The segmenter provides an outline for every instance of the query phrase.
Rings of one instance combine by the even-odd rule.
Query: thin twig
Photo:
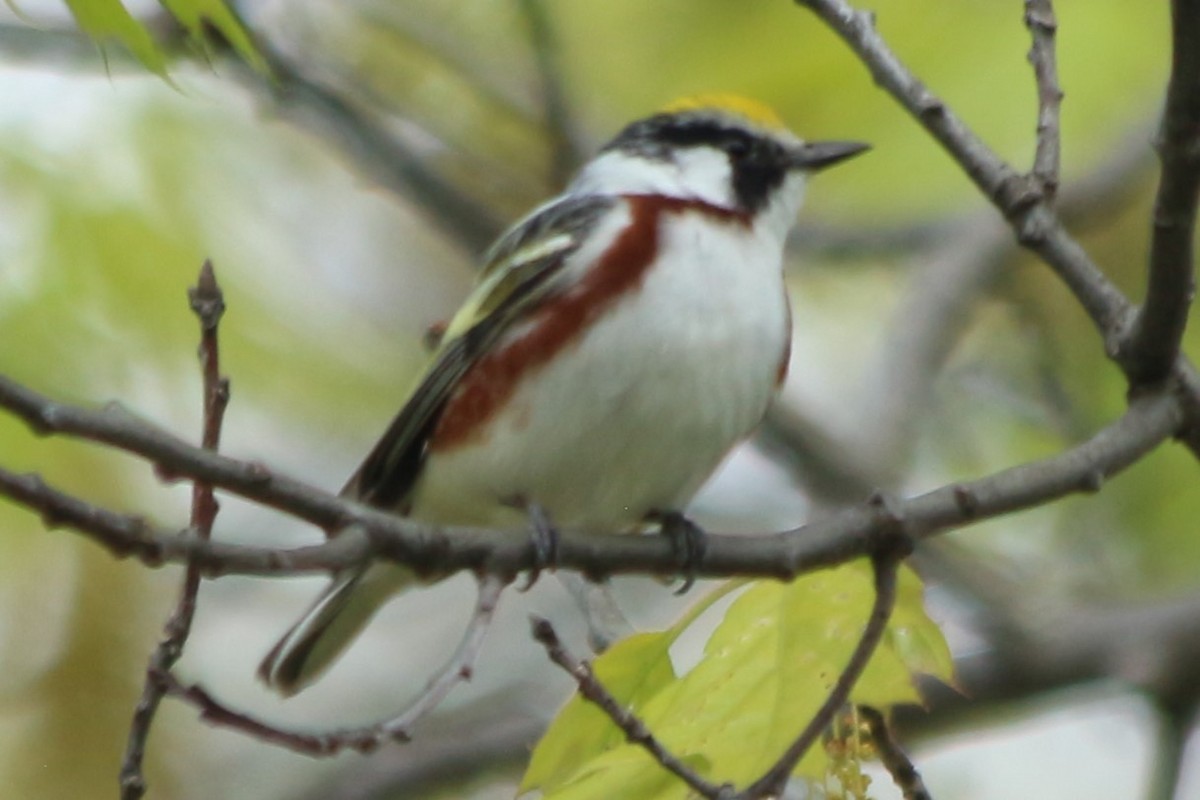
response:
[[[387,742],[409,742],[416,724],[437,708],[455,686],[470,680],[487,631],[490,627],[501,593],[510,581],[507,577],[488,575],[480,579],[474,612],[454,653],[441,670],[432,678],[424,692],[401,714],[372,725],[313,733],[290,730],[256,718],[228,706],[198,684],[186,685],[169,673],[159,673],[156,677],[162,681],[166,692],[199,708],[203,720],[211,724],[230,728],[260,739],[312,756],[331,756],[348,749],[366,754],[374,751]]]
[[[135,708],[119,778],[122,800],[136,800],[144,795],[146,788],[143,766],[146,742],[159,705],[167,687],[160,676],[169,672],[180,657],[190,634],[201,576],[199,564],[192,562],[187,564],[183,587],[176,607],[164,627],[164,635],[149,659],[141,697]],[[201,331],[199,354],[202,375],[203,409],[202,448],[213,451],[218,450],[224,413],[229,399],[229,382],[220,374],[218,332],[219,322],[226,306],[210,261],[204,261],[197,284],[188,291],[190,307],[199,319]],[[199,540],[209,540],[218,509],[211,484],[198,480],[193,483],[190,529]]]
[[[150,565],[195,561],[208,574],[286,575],[351,568],[377,557],[405,564],[429,576],[465,570],[511,575],[534,567],[539,560],[527,532],[469,528],[440,528],[376,510],[267,472],[270,480],[263,484],[243,481],[252,465],[193,448],[121,413],[117,418],[125,436],[112,437],[106,412],[93,412],[51,402],[22,389],[23,408],[45,424],[71,419],[70,428],[87,437],[156,444],[145,454],[157,459],[169,452],[171,469],[262,502],[268,486],[270,504],[303,519],[314,508],[330,518],[355,522],[362,531],[348,531],[322,544],[290,549],[256,547],[206,541],[153,526],[139,517],[119,514],[51,488],[35,475],[17,475],[0,467],[0,493],[41,514],[46,525],[65,524],[88,535],[119,556],[134,556]],[[1076,493],[1097,491],[1108,478],[1124,470],[1179,430],[1184,421],[1178,395],[1165,390],[1138,395],[1120,418],[1084,442],[1051,457],[1012,467],[977,480],[945,486],[896,503],[910,535],[919,539]],[[750,576],[788,578],[874,553],[881,524],[872,507],[849,508],[783,533],[735,536],[707,534],[705,553],[695,564],[698,577]],[[665,537],[640,537],[615,534],[582,534],[566,531],[559,536],[556,564],[594,578],[616,574],[664,574],[677,567],[677,554]],[[9,387],[0,377],[0,406],[4,406]]]
[[[883,714],[875,708],[861,705],[857,707],[858,715],[865,725],[880,761],[891,776],[896,786],[902,791],[904,800],[933,800],[914,764],[895,740]]]
[[[461,796],[456,789],[468,795],[484,775],[518,774],[529,761],[529,754],[546,728],[544,717],[519,704],[524,698],[510,686],[487,693],[482,697],[446,713],[422,728],[419,736],[402,747],[383,748],[368,759],[358,759],[333,770],[321,780],[309,782],[306,787],[290,794],[288,800],[381,800],[385,798],[420,798]]]
[[[1084,249],[1067,232],[1047,204],[1039,186],[1028,177],[1018,173],[992,150],[903,64],[876,31],[872,14],[856,9],[845,0],[795,0],[815,14],[850,47],[874,78],[954,159],[990,202],[1005,216],[1019,243],[1038,254],[1069,288],[1105,339],[1106,350],[1134,384],[1138,384],[1141,359],[1129,346],[1134,311],[1129,301],[1102,273]],[[1200,458],[1200,374],[1186,359],[1179,357],[1169,361],[1174,377],[1187,391],[1182,400],[1189,423],[1183,442]],[[1200,18],[1200,14],[1190,14],[1193,22]],[[1200,0],[1179,0],[1193,5]]]
[[[1031,174],[1040,185],[1047,202],[1053,202],[1059,185],[1061,141],[1060,130],[1060,111],[1063,94],[1058,81],[1055,41],[1057,21],[1051,0],[1025,0],[1024,21],[1031,34],[1032,43],[1028,58],[1034,70],[1038,97],[1037,146]]]
[[[781,796],[789,779],[796,767],[812,745],[829,726],[847,701],[852,690],[883,637],[895,604],[897,572],[900,563],[910,545],[905,544],[900,548],[881,551],[873,559],[875,597],[872,609],[860,638],[849,660],[823,703],[794,742],[765,774],[738,796],[747,800]],[[897,542],[906,541],[898,537]]]
[[[472,678],[475,664],[482,647],[487,632],[490,628],[499,599],[504,589],[510,582],[510,578],[497,575],[484,575],[479,580],[476,605],[472,616],[454,653],[442,670],[430,681],[425,692],[399,717],[380,726],[382,732],[389,738],[399,736],[408,739],[414,726],[438,706],[455,686]]]
[[[164,683],[167,693],[198,708],[202,720],[211,724],[236,730],[259,740],[284,747],[311,756],[330,756],[349,749],[364,753],[372,752],[380,743],[374,735],[374,729],[336,729],[318,733],[311,733],[289,730],[261,720],[226,705],[198,684],[187,685],[181,682],[171,673],[164,673],[159,676]]]
[[[1148,285],[1144,302],[1135,322],[1126,351],[1134,385],[1165,379],[1176,362],[1194,291],[1194,235],[1200,189],[1200,0],[1172,0],[1172,67],[1157,148],[1161,162],[1160,181],[1154,207]]]
[[[1005,216],[1023,244],[1036,250],[1055,268],[1089,314],[1106,333],[1118,325],[1129,308],[1128,302],[1098,269],[1083,250],[1063,232],[1052,214],[1041,203],[1041,191],[1006,163],[904,65],[877,32],[872,14],[856,9],[844,0],[795,0],[822,19],[859,58],[879,86],[889,93],[956,161],[967,176]]]
[[[657,763],[684,781],[693,791],[710,800],[733,797],[730,785],[717,785],[706,780],[683,761],[668,751],[638,717],[608,691],[596,677],[589,663],[571,654],[562,643],[552,625],[547,619],[531,615],[532,635],[545,649],[550,660],[568,673],[578,686],[581,696],[601,709],[625,735],[628,741],[645,749]]]

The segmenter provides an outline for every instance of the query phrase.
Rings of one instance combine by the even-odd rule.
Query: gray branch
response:
[[[1140,382],[1140,354],[1131,348],[1134,310],[1127,298],[1106,278],[1083,248],[1066,232],[1036,180],[1020,174],[989,148],[964,122],[908,70],[877,33],[871,13],[857,10],[844,0],[796,0],[823,20],[854,52],[870,72],[876,83],[886,91],[950,154],[977,187],[1005,217],[1020,243],[1040,256],[1067,285],[1104,337],[1106,350],[1135,385]],[[1184,411],[1190,421],[1183,441],[1200,458],[1200,375],[1182,355],[1173,357],[1170,370],[1187,392]]]
[[[47,486],[40,478],[0,469],[0,494],[41,513],[47,524],[64,524],[84,532],[120,556],[134,556],[149,564],[196,562],[208,575],[238,574],[277,575],[348,568],[375,557],[406,563],[423,575],[436,576],[463,570],[509,575],[538,566],[536,547],[526,532],[431,526],[359,504],[254,464],[236,460],[191,445],[112,406],[97,411],[55,402],[0,376],[0,405],[45,434],[62,434],[104,443],[150,460],[159,474],[199,480],[330,529],[341,529],[356,522],[358,529],[319,545],[290,549],[248,547],[205,541],[195,535],[157,528],[143,519],[99,508]],[[1076,493],[1097,491],[1107,478],[1129,467],[1184,426],[1181,397],[1169,386],[1135,397],[1124,415],[1083,443],[1052,457],[1007,469],[978,480],[946,486],[898,503],[868,503],[782,533],[748,536],[708,535],[706,551],[695,563],[695,575],[707,577],[751,576],[787,578],[876,553],[882,533],[899,523],[914,540]],[[555,564],[598,579],[613,574],[674,574],[678,556],[665,537],[562,534]]]
[[[1158,145],[1162,172],[1154,208],[1148,286],[1143,306],[1137,317],[1127,348],[1127,362],[1133,383],[1148,383],[1166,378],[1176,361],[1194,291],[1194,262],[1193,243],[1200,185],[1200,0],[1172,0],[1172,67]]]

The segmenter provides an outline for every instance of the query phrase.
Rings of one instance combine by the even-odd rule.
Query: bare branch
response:
[[[402,747],[381,749],[370,758],[346,765],[329,779],[311,783],[293,800],[378,800],[385,797],[408,797],[421,798],[454,793],[447,787],[476,785],[480,775],[515,772],[528,762],[529,753],[546,728],[542,717],[512,707],[514,693],[510,690],[490,694],[466,707],[440,716],[422,728],[421,736]]]
[[[312,756],[331,756],[348,749],[363,753],[373,752],[386,742],[409,742],[412,737],[412,728],[438,706],[455,686],[470,679],[487,630],[492,622],[499,597],[509,580],[494,575],[480,578],[475,610],[456,651],[441,671],[432,679],[424,692],[402,713],[390,719],[372,725],[355,728],[332,730],[317,734],[289,730],[250,716],[224,704],[199,685],[183,685],[170,673],[156,673],[167,692],[197,707],[202,719],[212,724],[237,730],[257,738]]]
[[[456,650],[441,672],[431,680],[425,691],[403,714],[392,721],[380,726],[381,732],[389,738],[400,736],[407,740],[414,725],[439,706],[455,685],[471,679],[486,634],[491,625],[502,592],[509,582],[507,578],[494,575],[486,575],[479,579],[475,609]]]
[[[348,749],[364,753],[373,752],[380,744],[373,734],[374,729],[339,729],[318,733],[311,733],[289,730],[261,720],[225,705],[198,684],[184,685],[171,673],[160,673],[159,678],[163,681],[167,693],[198,708],[202,720],[211,724],[236,730],[257,739],[311,756],[331,756]]]
[[[63,434],[109,445],[140,456],[153,463],[159,476],[167,481],[184,477],[205,481],[274,508],[286,506],[290,514],[323,527],[337,527],[346,522],[344,502],[331,502],[333,496],[321,491],[314,492],[300,482],[273,473],[262,464],[237,461],[193,446],[170,433],[138,418],[118,404],[109,404],[99,411],[57,403],[5,377],[0,375],[0,405],[22,419],[39,435]]]
[[[243,546],[201,540],[189,530],[178,531],[154,525],[140,516],[123,514],[94,505],[49,486],[36,474],[19,475],[0,467],[0,494],[41,514],[43,524],[50,529],[65,526],[85,534],[119,558],[133,557],[153,568],[168,563],[198,563],[209,577],[230,574],[229,567],[239,574],[272,575],[295,575],[320,572],[361,564],[372,555],[373,548],[366,536],[339,536],[320,546],[285,549],[248,548]]]
[[[159,676],[169,672],[180,657],[190,633],[196,607],[196,600],[202,575],[198,565],[193,562],[187,565],[184,583],[177,606],[164,628],[164,636],[150,657],[142,692],[134,714],[119,778],[122,800],[136,800],[144,795],[146,786],[142,768],[146,742],[158,707],[167,687]],[[202,374],[203,408],[202,448],[213,451],[218,448],[224,414],[229,398],[229,382],[220,375],[218,325],[225,308],[223,296],[210,262],[206,260],[201,269],[197,286],[188,290],[190,305],[199,319],[201,331],[199,352]],[[199,540],[208,540],[219,508],[210,483],[195,481],[193,487],[190,529]]]
[[[1004,214],[1019,243],[1037,253],[1065,282],[1104,337],[1107,351],[1131,380],[1136,383],[1138,356],[1129,349],[1133,310],[1127,298],[1108,280],[1078,243],[1063,228],[1036,182],[1019,174],[983,143],[979,137],[904,66],[875,30],[872,14],[854,9],[846,0],[795,0],[818,16],[847,44],[869,70],[876,83],[888,92],[954,159],[985,196]],[[1184,358],[1171,360],[1172,370],[1188,396],[1183,400],[1191,432],[1184,442],[1200,458],[1200,378]]]
[[[171,472],[197,478],[303,518],[357,525],[323,544],[292,549],[260,548],[206,541],[153,527],[141,519],[102,509],[52,489],[36,476],[20,476],[0,468],[0,493],[41,513],[47,524],[67,524],[95,538],[118,555],[134,555],[149,564],[195,561],[207,574],[276,575],[349,568],[375,557],[405,563],[426,576],[442,575],[462,570],[510,575],[535,567],[539,558],[526,532],[432,526],[373,509],[249,464],[194,448],[121,412],[87,410],[55,403],[0,377],[0,404],[46,427],[110,443],[168,465]],[[1055,456],[1014,467],[974,481],[943,487],[895,504],[909,534],[918,539],[1075,493],[1097,491],[1108,477],[1122,471],[1179,430],[1184,421],[1178,396],[1165,389],[1136,396],[1123,416],[1086,441]],[[705,553],[694,564],[698,577],[750,576],[788,578],[876,552],[881,524],[872,506],[849,509],[784,533],[743,536],[707,535]],[[594,578],[617,574],[674,574],[679,556],[666,538],[568,533],[559,536],[556,564]]]
[[[896,786],[902,791],[904,800],[932,800],[931,795],[926,788],[920,775],[909,758],[895,740],[883,714],[876,709],[868,706],[857,706],[858,717],[865,723],[873,744],[882,764],[891,776]]]
[[[1127,357],[1132,382],[1139,384],[1165,379],[1176,361],[1194,290],[1194,259],[1193,244],[1200,184],[1200,0],[1172,0],[1172,66],[1163,118],[1157,147],[1161,163],[1161,175],[1154,211],[1148,285],[1144,303],[1133,327]]]
[[[796,0],[820,18],[849,46],[871,73],[876,83],[890,94],[956,161],[976,186],[1005,216],[1023,244],[1036,250],[1057,270],[1095,321],[1107,332],[1115,328],[1129,309],[1129,303],[1095,266],[1085,252],[1063,232],[1054,217],[1043,204],[1040,189],[1019,174],[996,154],[951,110],[906,68],[878,34],[871,13],[857,10],[844,0]]]
[[[1063,93],[1058,82],[1055,42],[1057,22],[1051,0],[1025,0],[1024,21],[1032,36],[1032,43],[1028,58],[1034,70],[1038,96],[1037,147],[1031,175],[1038,182],[1047,201],[1053,201],[1058,188],[1060,177],[1060,110]]]
[[[657,763],[685,782],[693,791],[710,800],[723,800],[734,797],[731,786],[714,784],[706,780],[682,760],[668,751],[639,718],[607,690],[595,675],[589,663],[576,657],[568,651],[547,619],[532,615],[531,620],[533,637],[544,647],[550,660],[568,673],[578,686],[580,695],[603,711],[625,735],[628,741],[645,749]]]

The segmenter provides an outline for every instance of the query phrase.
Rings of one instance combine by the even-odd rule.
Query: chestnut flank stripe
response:
[[[446,451],[483,438],[487,425],[509,401],[523,378],[536,372],[560,351],[572,344],[624,295],[640,286],[657,252],[661,218],[668,213],[697,212],[722,222],[750,226],[750,216],[700,201],[652,195],[625,195],[632,219],[594,267],[587,271],[576,286],[549,299],[530,315],[526,333],[480,358],[468,369],[450,396],[429,442],[430,451]]]

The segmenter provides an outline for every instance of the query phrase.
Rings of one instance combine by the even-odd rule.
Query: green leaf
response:
[[[640,800],[687,800],[691,795],[689,788],[681,781],[657,764],[643,748],[622,741],[620,744],[584,764],[582,769],[558,790],[546,793],[542,800],[609,800],[613,798],[636,798]],[[702,773],[710,772],[709,766],[699,755],[685,759],[691,768]]]
[[[636,713],[644,701],[659,694],[674,683],[676,676],[669,657],[669,649],[680,634],[700,615],[741,583],[731,582],[715,590],[695,604],[682,619],[666,631],[635,634],[616,644],[592,663],[593,672],[606,688],[628,708]],[[576,694],[562,709],[535,748],[520,787],[520,792],[562,784],[580,772],[582,766],[594,771],[595,763],[584,765],[579,754],[609,752],[624,740],[623,734],[600,709]]]
[[[949,685],[953,685],[953,656],[941,631],[925,612],[923,601],[923,585],[919,577],[911,569],[903,568],[898,573],[897,600],[883,643],[884,647],[894,653],[910,673],[935,677]]]
[[[165,55],[144,25],[127,10],[120,0],[65,0],[82,31],[102,45],[109,40],[116,40],[151,71],[165,78],[168,74]],[[223,0],[159,0],[162,4],[196,40],[203,41],[206,25],[218,31],[241,57],[257,70],[266,72],[266,64],[245,29]]]
[[[241,57],[255,69],[265,73],[268,67],[245,29],[223,0],[160,0],[161,4],[199,41],[203,41],[206,25],[218,31]]]
[[[598,707],[576,696],[560,712],[536,747],[522,782],[521,790],[526,791],[539,786],[552,786],[563,783],[581,768],[580,753],[602,753],[615,747],[624,738],[620,731]],[[632,636],[615,645],[595,662],[593,668],[600,681],[630,708],[637,708],[645,698],[655,696],[675,678],[666,652],[672,642],[667,633],[645,633]]]
[[[129,13],[119,0],[66,0],[66,3],[80,28],[90,37],[102,45],[107,40],[117,40],[148,69],[161,76],[166,77],[166,65],[164,56],[145,27]]]
[[[688,674],[676,679],[668,654],[669,647],[714,600],[708,597],[680,623],[662,634],[640,634],[616,646],[596,660],[597,675],[618,700],[635,712],[671,753],[696,765],[712,782],[744,785],[761,775],[792,742],[825,699],[857,643],[874,600],[873,575],[869,563],[861,562],[807,576],[791,583],[755,581],[733,602],[706,644],[703,658]],[[618,796],[671,800],[688,797],[687,787],[674,777],[662,783],[665,771],[638,746],[630,743],[598,710],[575,697],[561,713],[538,746],[521,788],[541,787],[547,800]],[[896,603],[886,634],[851,695],[852,701],[884,708],[920,700],[913,677],[920,672],[950,682],[953,662],[939,630],[923,611],[920,580],[910,570],[902,569]],[[831,763],[823,748],[815,747],[805,756],[795,773],[814,779],[822,778]],[[631,786],[645,787],[645,792],[632,793]]]

